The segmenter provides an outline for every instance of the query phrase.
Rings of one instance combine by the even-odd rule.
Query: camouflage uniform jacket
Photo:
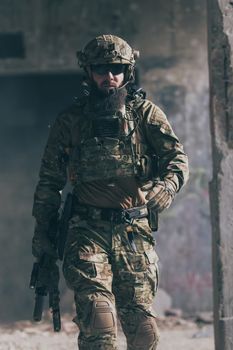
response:
[[[49,223],[50,219],[57,215],[61,200],[60,192],[64,187],[67,181],[67,169],[69,165],[69,156],[73,147],[79,145],[83,130],[88,128],[84,117],[88,111],[88,97],[84,100],[71,106],[69,109],[59,115],[51,129],[42,160],[39,176],[40,178],[34,196],[33,215],[39,223]],[[144,99],[136,103],[131,101],[131,105],[140,117],[139,129],[146,143],[150,145],[159,159],[159,175],[162,180],[167,177],[174,182],[177,193],[188,179],[188,161],[182,145],[173,131],[165,115],[160,108],[148,100]]]

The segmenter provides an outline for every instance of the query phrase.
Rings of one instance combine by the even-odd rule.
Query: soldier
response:
[[[152,304],[158,285],[158,257],[154,249],[155,243],[152,233],[155,224],[156,213],[169,207],[177,193],[186,182],[188,177],[188,162],[182,146],[172,129],[165,115],[157,106],[147,99],[141,89],[137,90],[133,88],[135,64],[138,54],[121,38],[111,35],[101,35],[89,42],[82,51],[77,53],[79,65],[86,72],[85,93],[69,109],[59,115],[52,127],[42,160],[40,175],[34,198],[33,214],[36,219],[36,227],[33,239],[33,255],[39,257],[44,253],[57,257],[48,235],[50,221],[56,217],[60,204],[60,192],[65,186],[68,176],[73,186],[73,205],[64,257],[63,271],[67,284],[74,292],[77,315],[74,320],[80,330],[78,344],[80,350],[116,349],[117,314],[127,340],[127,350],[149,350],[157,348],[158,334],[155,315],[152,311]]]

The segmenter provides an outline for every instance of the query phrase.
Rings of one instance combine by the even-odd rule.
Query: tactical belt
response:
[[[104,208],[100,208],[91,206],[83,205],[79,205],[75,210],[79,216],[85,219],[90,219],[108,221],[115,223],[127,223],[131,224],[134,220],[148,217],[148,213],[147,206],[145,205],[139,207],[135,207],[127,209],[120,209]]]

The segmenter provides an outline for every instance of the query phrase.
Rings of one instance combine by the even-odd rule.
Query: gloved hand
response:
[[[58,258],[57,253],[50,240],[48,236],[48,225],[42,224],[37,222],[35,228],[34,237],[33,235],[32,244],[32,254],[37,258],[41,258],[41,256],[45,253],[50,256],[56,259]]]
[[[167,180],[163,180],[165,181],[151,181],[149,182],[140,189],[143,191],[148,191],[148,192],[145,198],[148,200],[147,205],[148,209],[153,209],[159,212],[163,211],[166,207],[167,209],[171,204],[173,200],[176,193],[175,185],[171,181]]]

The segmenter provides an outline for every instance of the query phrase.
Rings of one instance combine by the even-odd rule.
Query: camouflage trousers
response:
[[[63,271],[67,284],[74,291],[77,314],[75,321],[80,331],[78,340],[79,350],[108,350],[117,349],[116,341],[117,331],[117,315],[121,323],[123,331],[126,337],[128,350],[156,350],[158,341],[158,332],[155,317],[150,309],[157,289],[158,279],[157,255],[154,249],[154,240],[146,219],[137,220],[132,225],[122,224],[114,225],[110,222],[95,220],[81,220],[78,215],[71,219],[64,257]]]

